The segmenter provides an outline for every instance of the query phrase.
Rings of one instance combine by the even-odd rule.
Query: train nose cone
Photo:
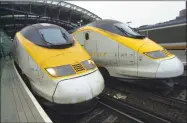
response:
[[[99,70],[98,70],[94,72],[86,75],[70,79],[60,81],[53,96],[54,101],[55,103],[64,104],[73,104],[83,102],[91,99],[95,97],[101,93],[103,91],[104,87],[104,80]]]
[[[156,73],[156,78],[163,78],[176,77],[182,75],[184,71],[184,67],[181,61],[176,57],[174,57],[174,58],[162,61],[159,66]]]

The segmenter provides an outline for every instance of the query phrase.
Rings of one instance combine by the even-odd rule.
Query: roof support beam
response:
[[[36,23],[38,23],[40,21],[40,17],[42,16],[38,16],[36,19]]]
[[[32,10],[32,5],[33,4],[29,3],[29,8],[30,6],[29,10],[30,14]]]
[[[0,22],[0,27],[5,28],[3,29],[11,30],[15,29],[16,30],[29,24],[32,24],[36,22],[49,22],[60,25],[68,29],[70,29],[78,27],[78,23],[75,22],[82,20],[85,22],[81,23],[82,25],[98,19],[99,17],[85,9],[80,7],[63,1],[43,0],[41,1],[29,1],[19,2],[13,1],[7,2],[3,2],[2,6],[0,6],[0,8],[4,16],[0,17],[1,24]],[[68,9],[68,12],[64,14],[63,9],[66,10]],[[61,14],[62,15],[67,17],[62,18]],[[56,11],[56,15],[52,14]],[[23,26],[19,26],[19,24],[23,24]],[[42,7],[43,11],[40,11]],[[10,3],[11,4],[13,5],[11,7]],[[12,24],[11,28],[9,25],[11,25]],[[10,33],[13,34],[15,33]]]
[[[68,16],[68,20],[66,21],[71,22],[72,14],[72,9],[71,8],[73,7],[68,8],[71,9],[67,12],[69,13]]]
[[[46,15],[47,3],[45,3],[44,14],[45,17]]]
[[[68,18],[68,22],[71,22],[72,14],[72,13],[71,11]]]
[[[59,3],[57,5],[61,6],[61,2],[63,1],[59,1]]]
[[[26,12],[13,9],[7,8],[3,8],[6,10],[13,11],[25,14],[38,16],[42,17],[46,17],[45,16],[33,13]],[[67,23],[69,22],[66,23],[71,25],[74,26],[76,24],[71,23]],[[51,17],[48,18],[51,19]],[[53,19],[54,19],[54,18],[53,17]],[[63,21],[63,20],[62,19],[62,21]]]
[[[12,15],[14,23],[14,30],[15,28],[15,22],[14,11],[12,11]],[[12,9],[14,9],[14,4],[12,4]]]
[[[27,26],[28,16],[28,14],[26,14],[25,19],[25,26]]]
[[[60,15],[61,9],[61,7],[59,7],[58,14],[57,13],[57,18],[58,20]]]

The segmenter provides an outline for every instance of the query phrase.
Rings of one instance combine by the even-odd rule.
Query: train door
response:
[[[90,55],[94,61],[97,61],[97,53],[96,40],[93,39],[93,35],[91,35],[90,31],[86,31],[85,33],[84,31],[84,47],[86,50]]]
[[[122,69],[123,67],[123,74],[131,76],[137,76],[137,53],[133,50],[123,45],[119,44],[118,43],[119,52],[118,61],[119,59],[118,63],[120,64],[118,64]]]
[[[118,56],[118,46],[117,42],[114,41],[109,38],[99,34],[95,35],[95,38],[96,36],[98,40],[97,41],[97,49],[98,59],[97,57],[98,61],[98,65],[109,67],[114,67],[118,66],[117,62]]]

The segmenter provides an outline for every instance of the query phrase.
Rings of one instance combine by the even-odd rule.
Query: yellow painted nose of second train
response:
[[[150,77],[161,78],[166,78],[175,77],[179,76],[183,74],[184,70],[182,63],[174,54],[172,54],[165,49],[161,46],[150,40],[149,42],[145,43],[139,48],[138,53],[138,54],[143,56],[144,58],[140,60],[138,57],[137,61],[138,59],[138,76]],[[147,40],[149,40],[148,38]]]
[[[170,53],[165,49],[161,46],[148,38],[140,39],[136,39],[119,36],[119,38],[116,38],[118,42],[125,46],[126,46],[136,51],[138,57],[136,58],[138,65],[137,63],[138,75],[139,77],[143,77],[160,78],[174,77],[182,75],[184,70],[182,63],[175,55]]]

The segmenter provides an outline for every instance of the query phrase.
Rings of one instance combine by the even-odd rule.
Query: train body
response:
[[[149,25],[137,28],[136,30],[138,30],[140,34],[147,35],[145,36],[153,40],[157,43],[159,44],[166,49],[177,56],[183,63],[183,64],[186,69],[186,51],[187,47],[186,40],[186,29],[187,21],[185,16],[181,17],[179,17],[175,19],[165,22],[153,25]]]
[[[131,80],[147,80],[151,79],[155,80],[159,79],[162,80],[179,76],[184,72],[183,64],[181,62],[175,55],[169,52],[161,46],[156,43],[145,36],[141,35],[133,30],[133,29],[122,23],[118,21],[105,19],[107,20],[100,20],[89,24],[79,28],[73,31],[72,34],[88,52],[92,57],[92,58],[99,67],[106,69],[110,76],[112,76],[122,80],[130,79]]]
[[[82,104],[90,102],[90,104],[93,104],[92,100],[102,92],[104,88],[104,80],[100,72],[88,53],[81,46],[66,30],[56,25],[44,23],[36,24],[24,28],[19,32],[17,32],[13,42],[13,49],[12,49],[14,60],[19,67],[25,75],[29,78],[31,87],[33,92],[47,101],[51,105],[58,105],[58,107],[63,104],[66,105]],[[72,110],[69,108],[69,113]]]

